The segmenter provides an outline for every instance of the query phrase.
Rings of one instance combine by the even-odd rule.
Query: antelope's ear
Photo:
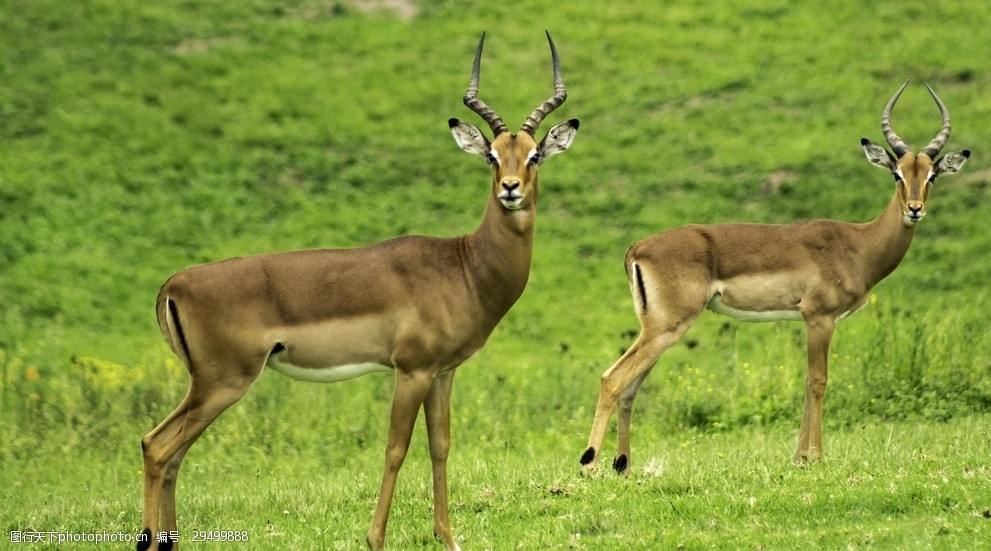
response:
[[[489,140],[485,136],[479,129],[472,125],[455,118],[450,118],[449,124],[452,134],[459,147],[466,152],[487,158],[491,149]]]
[[[947,154],[940,159],[936,164],[936,174],[948,174],[957,172],[966,162],[970,155],[970,150],[960,150],[962,151],[952,152]]]
[[[894,171],[897,165],[897,159],[885,148],[865,138],[861,138],[861,144],[867,158],[870,163],[878,167],[886,169],[890,171]]]
[[[552,156],[565,151],[569,148],[573,141],[578,129],[579,125],[578,119],[572,119],[564,123],[559,124],[551,128],[540,143],[539,148],[539,157],[538,164],[542,164],[547,159]]]

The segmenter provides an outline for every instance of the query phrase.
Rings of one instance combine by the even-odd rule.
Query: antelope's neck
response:
[[[516,211],[508,211],[502,208],[496,200],[491,200],[488,205],[480,225],[475,231],[464,236],[462,245],[466,276],[476,289],[487,309],[504,313],[513,305],[525,289],[529,277],[533,247],[534,223],[536,215],[535,205]]]
[[[911,243],[914,236],[916,224],[906,225],[897,190],[888,205],[877,218],[863,226],[865,233],[864,245],[869,249],[867,272],[869,286],[872,286],[892,272],[900,263],[904,257]]]

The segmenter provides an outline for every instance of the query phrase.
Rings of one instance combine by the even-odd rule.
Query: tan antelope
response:
[[[453,118],[448,122],[456,142],[465,151],[485,158],[493,172],[482,221],[474,232],[451,238],[404,236],[362,248],[307,250],[235,258],[185,269],[172,276],[163,286],[157,298],[157,318],[167,342],[189,371],[190,385],[186,397],[163,422],[143,438],[144,470],[143,528],[137,549],[173,549],[169,535],[177,530],[175,495],[177,475],[183,458],[198,436],[226,409],[240,399],[266,366],[298,380],[332,383],[373,372],[394,372],[395,381],[383,480],[366,542],[373,549],[382,549],[397,476],[407,452],[419,408],[424,408],[433,474],[435,532],[449,550],[460,549],[450,529],[446,465],[450,442],[450,396],[455,369],[482,347],[492,331],[524,291],[530,270],[538,190],[537,169],[546,159],[569,148],[580,124],[574,119],[551,128],[541,142],[534,141],[539,123],[567,99],[557,52],[549,33],[555,93],[533,111],[517,134],[510,133],[500,117],[477,97],[484,32],[476,48],[470,84],[463,102],[487,123],[495,136],[491,141],[477,127]]]
[[[680,339],[705,308],[746,321],[804,320],[807,331],[807,377],[804,409],[794,459],[799,464],[822,457],[822,402],[826,386],[828,351],[836,322],[865,305],[871,288],[897,267],[911,243],[917,223],[923,218],[928,195],[937,175],[959,171],[971,153],[966,150],[950,153],[935,161],[950,135],[950,116],[941,99],[926,85],[942,116],[942,128],[933,140],[916,156],[890,127],[890,113],[907,82],[896,91],[884,109],[881,120],[883,134],[894,154],[866,139],[860,140],[870,164],[889,170],[895,178],[895,192],[888,206],[872,222],[857,224],[831,220],[815,220],[782,225],[742,224],[688,225],[654,235],[631,245],[624,262],[641,330],[633,345],[602,375],[600,393],[586,451],[581,458],[582,472],[588,474],[598,462],[609,418],[618,401],[618,451],[612,467],[621,474],[630,469],[630,414],[638,389],[662,353]]]

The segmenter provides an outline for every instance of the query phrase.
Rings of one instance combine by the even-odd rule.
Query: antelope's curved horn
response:
[[[464,104],[481,117],[489,126],[493,132],[495,137],[508,130],[507,126],[503,122],[500,116],[483,102],[477,98],[479,83],[481,57],[485,35],[484,30],[477,46],[473,64],[471,80],[463,99]]]
[[[947,109],[944,104],[932,88],[928,84],[924,84],[935,101],[940,111],[942,118],[942,128],[936,136],[922,151],[932,159],[936,157],[945,145],[950,135],[951,123],[950,117]]]
[[[545,117],[562,104],[563,104],[567,97],[567,92],[561,74],[560,64],[557,51],[554,43],[549,32],[545,30],[546,35],[551,49],[554,81],[555,94],[536,108],[530,116],[525,121],[521,129],[522,131],[534,136],[539,125]]]
[[[888,144],[892,149],[897,159],[909,151],[908,147],[895,133],[892,128],[890,122],[891,111],[893,107],[908,83],[907,79],[890,99],[887,104],[882,114],[881,121],[881,126],[883,134]]]

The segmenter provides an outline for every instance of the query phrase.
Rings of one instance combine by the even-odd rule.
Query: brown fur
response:
[[[493,329],[521,295],[529,277],[537,202],[537,164],[526,157],[535,149],[547,157],[568,147],[578,127],[576,119],[553,128],[539,145],[530,134],[501,134],[490,143],[476,128],[452,118],[452,131],[465,150],[484,156],[494,151],[500,162],[493,163],[491,187],[481,223],[474,232],[455,238],[405,236],[362,248],[294,251],[236,258],[188,268],[168,279],[159,293],[156,310],[163,335],[190,372],[189,392],[176,409],[142,440],[144,459],[143,531],[154,541],[160,531],[176,531],[175,484],[182,458],[206,427],[245,393],[273,355],[303,370],[372,363],[394,370],[396,380],[381,490],[367,538],[369,548],[382,549],[397,476],[407,451],[418,409],[424,409],[433,469],[435,533],[449,549],[458,549],[449,521],[446,464],[450,440],[450,394],[455,368],[483,346]],[[508,206],[500,197],[509,187],[522,196],[518,204]]]

